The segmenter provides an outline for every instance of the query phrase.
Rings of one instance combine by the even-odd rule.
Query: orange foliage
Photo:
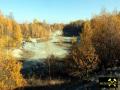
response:
[[[48,38],[50,33],[49,28],[42,24],[43,23],[38,22],[34,22],[30,24],[25,24],[27,23],[20,25],[21,27],[22,33],[24,38],[32,37],[33,38],[44,38],[42,37]]]
[[[103,14],[93,18],[91,21],[91,23],[93,31],[92,41],[96,50],[96,52],[99,56],[102,61],[102,64],[106,66],[110,63],[112,63],[116,60],[119,60],[120,58],[120,18],[119,14],[115,13],[117,14],[112,13],[112,14],[105,13]]]
[[[72,75],[77,76],[81,76],[82,72],[86,71],[86,75],[88,71],[91,71],[97,68],[97,66],[99,63],[99,58],[97,54],[96,53],[95,49],[92,44],[91,40],[92,32],[90,24],[89,20],[88,22],[87,20],[84,24],[84,29],[82,33],[80,39],[81,37],[80,44],[74,44],[72,47],[72,49],[70,53],[70,59],[67,60],[69,64],[68,66],[70,67],[72,71],[71,72]]]
[[[9,89],[13,90],[13,88],[20,87],[20,86],[24,86],[26,83],[26,81],[25,81],[20,73],[21,68],[21,64],[12,57],[10,55],[0,52],[0,64],[1,62],[0,67],[0,89],[8,90]]]
[[[19,46],[20,42],[21,44],[22,39],[22,35],[21,30],[19,24],[17,24],[14,20],[7,18],[3,16],[0,16],[0,40],[1,38],[4,42],[4,43],[2,43],[3,45],[5,42],[6,40],[6,45],[4,46],[8,47],[12,47],[15,46],[15,47]]]

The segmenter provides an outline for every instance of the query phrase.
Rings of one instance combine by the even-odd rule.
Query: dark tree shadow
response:
[[[68,23],[65,27],[64,25],[63,31],[63,35],[69,37],[75,36],[79,36],[82,31],[83,27],[83,21],[75,21],[77,22],[73,22],[69,24]]]
[[[21,70],[21,75],[22,73],[23,77],[27,79],[33,77],[34,76],[38,78],[44,78],[42,79],[47,78],[49,78],[49,71],[50,69],[50,74],[53,79],[57,79],[59,77],[66,79],[72,78],[70,77],[69,77],[66,71],[66,65],[65,65],[63,60],[59,59],[56,60],[49,60],[51,61],[46,60],[42,61],[43,60],[38,61],[40,60],[30,60],[32,61],[27,60],[21,61],[23,66]],[[50,66],[49,68],[49,64],[50,62]]]

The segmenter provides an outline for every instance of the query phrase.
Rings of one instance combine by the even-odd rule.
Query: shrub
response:
[[[75,44],[73,45],[69,56],[67,57],[69,57],[67,61],[68,65],[70,69],[71,74],[70,72],[70,74],[76,76],[82,76],[83,73],[86,74],[89,72],[87,71],[91,71],[95,69],[96,69],[97,66],[99,61],[98,55],[97,55],[95,50],[92,44],[91,39],[92,33],[90,25],[90,23],[88,20],[86,23],[85,21],[84,28],[84,29],[81,35],[81,39],[80,44]]]
[[[24,86],[26,83],[24,79],[23,79],[21,74],[20,73],[21,68],[21,64],[12,57],[11,56],[4,53],[1,53],[0,51],[0,89],[8,90],[9,89],[13,90],[13,88],[20,87],[20,86]]]
[[[93,31],[92,41],[96,50],[96,52],[99,56],[101,60],[102,63],[100,64],[103,65],[106,67],[109,65],[114,64],[112,63],[116,60],[120,60],[120,16],[116,14],[107,14],[105,13],[101,15],[93,18],[91,21],[91,23]]]

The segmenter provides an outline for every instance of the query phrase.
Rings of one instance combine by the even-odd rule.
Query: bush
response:
[[[103,65],[106,67],[109,65],[115,64],[112,62],[115,62],[115,60],[120,60],[120,16],[117,14],[109,14],[105,13],[101,15],[93,18],[91,21],[91,23],[93,31],[92,42],[94,45],[96,52],[99,56],[101,60],[102,63],[100,64]]]
[[[70,75],[71,74],[75,76],[82,76],[82,74],[88,74],[88,71],[92,71],[92,70],[96,69],[99,61],[98,55],[96,53],[95,49],[92,44],[91,39],[92,33],[90,25],[90,23],[88,20],[86,23],[85,21],[84,28],[84,29],[81,35],[81,39],[80,44],[73,45],[71,51],[70,50],[70,55],[67,57],[69,57],[67,61],[68,66],[70,71]]]
[[[0,52],[0,89],[8,90],[9,89],[13,90],[13,88],[20,87],[20,86],[24,86],[26,83],[24,79],[23,79],[21,74],[20,73],[21,68],[21,64],[12,57],[10,55],[4,54]]]

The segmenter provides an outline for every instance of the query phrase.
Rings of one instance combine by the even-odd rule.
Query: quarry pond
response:
[[[35,38],[31,38],[31,42],[25,42],[23,47],[22,45],[20,48],[13,49],[12,51],[12,55],[16,58],[24,58],[22,59],[30,61],[34,60],[41,61],[52,55],[54,55],[56,57],[60,58],[64,58],[69,52],[70,47],[71,45],[70,40],[71,42],[72,37],[66,37],[62,36],[60,31],[55,31],[57,32],[52,33],[50,39],[46,41],[40,41],[38,42],[36,41],[40,39]]]

